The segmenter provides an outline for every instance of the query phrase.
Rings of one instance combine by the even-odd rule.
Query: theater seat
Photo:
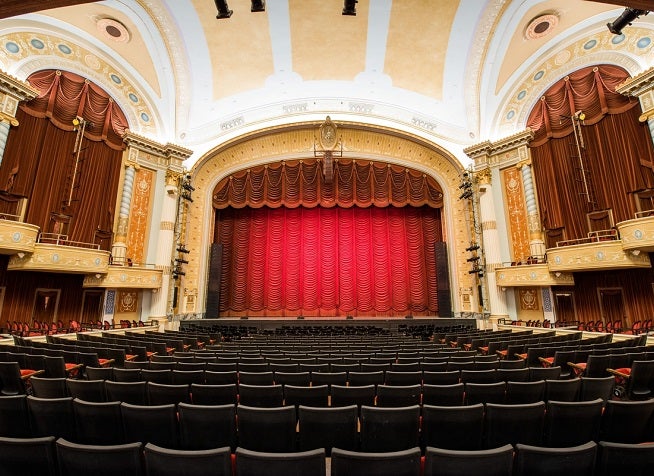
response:
[[[594,472],[597,444],[591,441],[582,445],[563,448],[549,448],[517,444],[514,466],[514,476],[543,476],[560,475],[593,476]]]
[[[323,448],[301,452],[271,453],[254,451],[241,448],[237,448],[235,455],[235,476],[258,476],[262,475],[271,476],[310,475],[321,476],[325,475],[325,452]]]
[[[0,437],[0,474],[4,475],[39,476],[58,476],[55,452],[55,437],[51,436],[46,437],[28,438],[16,438]]]
[[[192,472],[197,475],[232,476],[232,466],[231,451],[229,447],[225,447],[200,450],[179,450],[164,448],[148,443],[144,448],[145,471],[147,476],[179,476]]]
[[[511,476],[514,448],[508,444],[500,447],[486,450],[470,451],[455,450],[439,448],[427,447],[425,454],[425,461],[424,476]]]
[[[336,448],[332,449],[331,464],[331,476],[373,475],[378,476],[420,476],[421,472],[421,454],[419,446],[401,451],[383,452],[357,452],[344,450]]]
[[[71,442],[61,438],[56,441],[56,450],[59,470],[62,476],[117,476],[142,476],[144,473],[141,458],[142,443],[136,442],[120,445],[84,445]]]

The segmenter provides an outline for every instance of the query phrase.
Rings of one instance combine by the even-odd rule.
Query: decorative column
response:
[[[38,91],[33,88],[27,83],[18,80],[0,71],[0,165],[2,161],[10,128],[12,126],[17,127],[19,124],[15,117],[18,106],[21,101],[28,101],[38,96]]]
[[[507,310],[505,296],[505,292],[500,290],[496,284],[496,280],[495,269],[501,266],[502,262],[499,245],[499,237],[497,225],[494,200],[492,190],[491,170],[487,168],[476,174],[478,184],[482,239],[485,263],[485,277],[487,285],[487,294],[491,313],[493,317],[503,317],[508,315]]]
[[[156,260],[155,267],[162,270],[162,284],[161,289],[157,292],[153,292],[150,313],[150,317],[154,319],[162,318],[166,317],[171,276],[171,253],[174,247],[175,221],[177,213],[179,190],[179,183],[181,174],[168,169],[165,179],[165,194],[162,200],[162,208],[161,219],[159,229],[159,239],[157,243]]]
[[[525,198],[527,215],[527,222],[529,233],[529,238],[530,256],[540,259],[544,258],[546,248],[544,243],[540,217],[536,200],[531,164],[530,160],[518,163],[517,167],[521,172],[523,186]]]
[[[616,88],[617,92],[626,96],[635,97],[639,99],[643,113],[639,119],[642,122],[647,121],[649,130],[653,141],[654,141],[654,69],[650,68],[644,72],[632,78],[627,79],[625,82]]]
[[[10,118],[3,114],[0,114],[0,166],[2,163],[2,161],[10,128],[12,126],[18,126],[18,121],[14,118]]]
[[[113,262],[119,264],[124,264],[126,260],[126,255],[127,243],[126,243],[128,228],[130,208],[134,185],[134,179],[137,167],[135,158],[136,150],[130,148],[129,152],[130,158],[125,164],[125,170],[122,193],[120,203],[118,222],[117,228],[112,246],[112,254]]]

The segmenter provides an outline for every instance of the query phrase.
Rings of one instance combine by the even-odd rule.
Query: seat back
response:
[[[235,404],[219,405],[200,405],[180,403],[178,407],[181,448],[185,450],[208,450],[214,448],[229,447],[233,451],[236,447],[237,442],[236,435],[236,408]]]
[[[238,388],[239,390],[239,403],[247,406],[258,407],[281,407],[283,404],[283,385],[252,385],[240,384]]]
[[[605,403],[605,408],[602,418],[600,432],[600,440],[618,443],[627,443],[631,444],[648,442],[652,440],[654,424],[654,399],[643,401],[624,401],[610,400]]]
[[[253,407],[241,404],[237,408],[238,446],[254,451],[271,452],[292,452],[296,450],[296,410],[294,406],[280,406],[272,408]]]
[[[557,401],[551,400],[547,402],[543,445],[550,447],[561,447],[576,446],[591,441],[596,441],[598,437],[603,407],[602,399],[579,402]]]
[[[629,379],[627,383],[627,397],[633,400],[642,400],[650,398],[654,395],[654,360],[634,360],[631,365],[631,371]]]
[[[505,445],[500,447],[486,450],[455,450],[443,448],[427,447],[425,453],[425,463],[424,476],[457,476],[461,475],[472,476],[504,476],[512,474],[514,448],[510,445]]]
[[[323,448],[299,452],[264,452],[254,451],[243,448],[237,448],[235,456],[235,462],[236,476],[251,476],[263,474],[274,476],[285,476],[290,474],[325,475],[325,452]]]
[[[369,475],[386,476],[420,476],[421,452],[419,446],[405,450],[376,453],[350,451],[337,448],[332,449],[331,462],[331,476]]]
[[[4,475],[43,476],[58,476],[55,452],[55,436],[19,438],[0,437],[0,456],[1,466],[0,473]]]
[[[76,442],[84,444],[95,445],[111,445],[124,444],[125,440],[122,421],[121,405],[119,401],[101,402],[90,402],[78,399],[73,399],[73,411],[75,419],[75,426]]]
[[[149,443],[144,446],[144,458],[146,471],[148,475],[169,476],[178,476],[187,472],[190,467],[195,474],[209,474],[219,476],[232,476],[231,451],[228,447],[206,449],[201,451],[195,451],[179,450],[164,448]]]
[[[654,443],[628,444],[599,441],[599,453],[597,461],[596,472],[598,476],[609,476],[618,474],[639,475],[645,475],[651,472],[654,459]]]
[[[36,437],[52,436],[61,437],[68,439],[74,439],[75,435],[75,425],[72,400],[73,402],[73,397],[53,398],[40,398],[29,395],[27,398],[27,404],[30,417],[30,423],[32,430],[32,435]]]
[[[66,384],[66,377],[56,378],[35,377],[30,377],[30,382],[32,390],[32,394],[37,397],[44,398],[60,398],[69,396]]]
[[[517,444],[514,465],[514,476],[543,476],[555,474],[573,474],[577,476],[592,476],[594,472],[597,444],[591,441],[579,446],[563,448],[548,448],[521,444]]]
[[[210,385],[204,384],[191,384],[190,391],[193,403],[197,405],[213,405],[238,404],[238,392],[236,384]]]
[[[490,449],[509,444],[515,445],[517,443],[540,445],[542,436],[545,408],[545,402],[506,405],[487,403],[486,407],[485,420],[486,435],[485,447]]]
[[[56,441],[56,451],[59,470],[62,475],[80,475],[108,476],[120,474],[122,476],[143,476],[144,472],[141,460],[141,443],[137,442],[120,445],[88,445],[78,444],[61,438]]]
[[[129,403],[135,405],[145,405],[148,403],[147,388],[147,384],[145,381],[129,382],[123,382],[105,381],[105,388],[108,401],[117,401]]]
[[[465,406],[434,406],[423,403],[422,412],[421,447],[433,447],[451,450],[482,450],[482,445],[484,414],[484,405],[480,404]]]
[[[367,452],[376,452],[399,451],[404,450],[418,446],[420,407],[416,405],[411,406],[386,408],[362,406],[360,419],[361,427],[361,450]]]
[[[301,405],[298,408],[299,431],[298,436],[299,450],[303,451],[324,448],[327,455],[329,456],[333,447],[355,451],[358,447],[358,435],[357,431],[358,415],[358,409],[356,405],[341,407],[334,407],[320,408]]]
[[[140,442],[144,444],[149,442],[159,446],[174,449],[179,447],[179,433],[176,406],[173,404],[152,406],[134,405],[123,402],[121,406],[122,421],[125,434],[125,440],[127,443]]]
[[[424,405],[445,406],[459,406],[463,405],[464,391],[465,385],[461,382],[456,384],[448,385],[435,385],[423,384],[422,402]]]

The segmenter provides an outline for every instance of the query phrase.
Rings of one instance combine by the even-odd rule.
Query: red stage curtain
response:
[[[364,207],[373,206],[383,207],[391,205],[400,207],[408,205],[416,207],[424,205],[439,208],[443,207],[443,193],[437,182],[432,178],[421,172],[403,167],[380,162],[340,159],[334,163],[334,181],[325,181],[321,161],[312,160],[288,161],[256,167],[238,172],[224,179],[216,186],[213,196],[213,205],[216,209],[249,207],[256,208],[265,206],[275,208],[283,206],[290,208],[301,206],[309,208],[319,206],[348,208],[354,206]]]
[[[362,207],[232,208],[217,211],[215,241],[223,245],[221,293],[221,315],[274,316],[363,316],[434,315],[438,313],[436,267],[434,257],[434,243],[441,240],[440,209],[428,207]]]

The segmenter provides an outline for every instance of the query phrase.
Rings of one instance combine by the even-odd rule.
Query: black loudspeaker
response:
[[[218,318],[220,310],[220,297],[222,270],[222,265],[223,245],[215,243],[211,245],[209,267],[209,272],[207,294],[206,310],[205,317],[208,318]]]
[[[437,285],[437,293],[439,316],[444,317],[450,317],[452,314],[452,307],[450,289],[450,281],[447,248],[446,242],[436,242],[434,245]]]

